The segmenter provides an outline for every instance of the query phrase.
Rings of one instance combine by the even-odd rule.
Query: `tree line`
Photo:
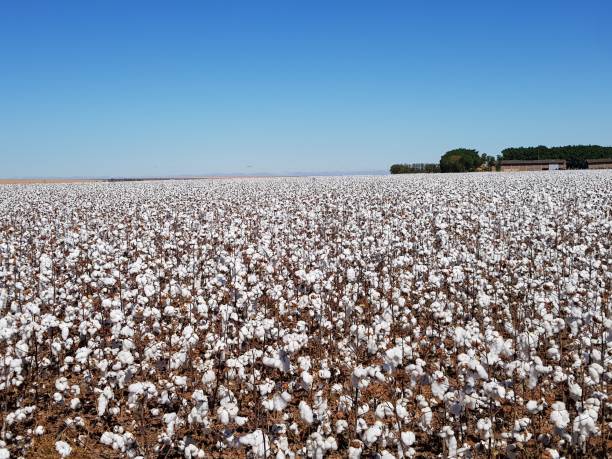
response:
[[[421,173],[490,171],[499,170],[503,160],[539,160],[558,159],[567,160],[567,169],[584,169],[588,167],[587,160],[594,159],[612,158],[612,147],[605,147],[597,145],[570,145],[572,146],[549,147],[544,146],[528,147],[512,147],[502,150],[500,155],[495,157],[484,153],[480,153],[474,149],[461,148],[450,150],[443,155],[438,164],[393,164],[390,168],[390,174]]]
[[[507,148],[501,151],[503,160],[515,160],[562,159],[567,161],[567,167],[570,169],[587,169],[587,160],[594,159],[612,158],[612,147],[605,147],[597,145],[581,145],[553,147],[541,146],[534,147],[521,147]]]

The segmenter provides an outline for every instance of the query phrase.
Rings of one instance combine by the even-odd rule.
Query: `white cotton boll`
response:
[[[383,431],[382,424],[379,420],[374,425],[370,426],[364,433],[363,440],[368,447],[372,446],[373,444],[377,442]]]
[[[302,371],[301,376],[304,387],[308,390],[312,387],[313,378],[308,371]]]
[[[360,459],[362,454],[363,449],[362,447],[358,447],[350,446],[348,450],[347,459]]]
[[[300,367],[302,370],[307,372],[310,370],[311,366],[311,360],[309,356],[302,356],[298,357],[298,363]]]
[[[53,395],[53,398],[56,403],[61,403],[64,399],[64,397],[59,392],[55,392]]]
[[[450,426],[444,426],[439,434],[440,437],[442,437],[448,452],[448,457],[453,458],[457,456],[457,442],[455,437],[454,432]]]
[[[222,408],[218,410],[218,421],[225,425],[229,424],[230,420],[230,415],[229,413],[226,409]],[[270,412],[272,407],[268,408],[267,408]]]
[[[390,368],[395,369],[403,364],[403,355],[402,350],[400,346],[396,346],[396,347],[389,349],[385,351],[385,362]]]
[[[239,443],[242,445],[251,447],[251,452],[255,457],[259,458],[263,458],[270,449],[270,444],[267,436],[259,429],[251,433],[243,436],[239,439]]]
[[[483,388],[486,395],[491,398],[498,400],[506,398],[506,389],[500,384],[494,381],[490,381],[492,382],[487,382],[483,384]]]
[[[63,441],[57,441],[55,444],[55,448],[58,453],[62,458],[67,457],[71,454],[72,450],[72,449],[69,444]]]
[[[404,445],[410,447],[415,443],[416,439],[415,433],[411,431],[406,431],[408,432],[402,432],[401,435],[401,440]]]
[[[482,418],[477,421],[477,429],[481,440],[486,441],[491,438],[492,432],[492,423],[490,418]]]
[[[560,459],[561,457],[559,453],[556,449],[548,448],[545,450],[549,458],[552,459]]]
[[[60,392],[64,392],[68,387],[69,386],[67,378],[63,377],[61,377],[55,381],[55,388]]]
[[[539,403],[538,402],[534,400],[529,400],[526,405],[526,409],[531,413],[529,414],[535,414],[541,411],[542,410],[542,406],[537,404]]]
[[[570,420],[569,414],[563,402],[558,401],[552,404],[552,411],[550,417],[551,422],[559,429],[564,429],[569,424]]]
[[[345,395],[341,395],[339,398],[338,403],[338,409],[343,412],[347,414],[349,413],[352,408],[353,404],[353,399],[349,396]]]
[[[176,424],[179,422],[179,418],[175,412],[170,412],[172,413],[167,413],[163,415],[162,419],[166,426],[168,436],[172,437],[174,436],[175,428]]]
[[[185,362],[187,358],[187,353],[184,351],[180,351],[171,355],[170,360],[170,369],[175,370],[181,367]]]
[[[356,278],[356,273],[354,269],[353,268],[349,268],[346,273],[348,283],[349,282],[355,282]]]
[[[395,413],[398,417],[400,420],[404,420],[409,417],[409,412],[407,408],[407,400],[405,399],[398,399],[395,405]]]
[[[439,399],[442,400],[449,387],[448,379],[444,375],[441,371],[436,371],[433,376],[433,380],[431,386],[432,394]]]
[[[326,380],[324,379],[328,379],[331,377],[331,373],[329,369],[325,368],[320,370],[319,371],[318,373],[320,378]]]
[[[488,374],[487,372],[481,364],[477,363],[476,362],[475,368],[476,372],[477,372],[479,377],[484,380],[488,380]]]
[[[557,363],[560,359],[560,353],[558,348],[554,346],[552,347],[550,347],[547,351],[547,355],[550,359],[556,361]]]
[[[152,285],[148,284],[144,286],[144,293],[146,296],[147,297],[152,297],[155,293],[155,287]]]
[[[40,425],[39,425],[35,428],[34,433],[36,436],[40,436],[44,435],[45,431],[45,430],[44,426]]]
[[[273,409],[276,411],[283,411],[287,406],[292,397],[289,393],[285,391],[281,394],[275,394],[273,398]]]
[[[88,358],[92,351],[88,348],[84,347],[80,347],[82,348],[77,349],[75,356],[75,360],[79,363],[81,364],[85,364]]]
[[[191,444],[186,447],[184,451],[184,455],[185,459],[201,459],[205,458],[205,454],[204,451],[198,448],[193,444]]]
[[[351,381],[353,386],[359,389],[363,389],[369,385],[369,381],[368,379],[369,375],[367,370],[360,366],[354,369]]]
[[[581,400],[582,396],[582,389],[579,384],[575,383],[573,377],[571,376],[569,377],[572,378],[568,380],[568,386],[570,394],[570,397],[575,400]]]
[[[289,362],[286,358],[282,358],[281,356],[273,357],[264,356],[262,359],[262,363],[266,366],[273,368],[275,368],[284,373],[288,371],[290,367]]]
[[[81,406],[81,402],[79,398],[72,398],[70,402],[70,407],[72,410],[76,410],[80,408]]]
[[[178,375],[173,378],[173,380],[174,384],[179,387],[186,387],[187,385],[187,377],[185,376],[178,376]]]
[[[272,380],[267,380],[267,381],[263,383],[258,386],[259,390],[261,396],[264,396],[270,393],[271,393],[274,388],[275,384]]]
[[[308,424],[312,424],[313,422],[313,412],[311,408],[304,400],[299,403],[300,417],[304,422]]]
[[[362,416],[369,412],[370,410],[369,404],[367,403],[365,403],[358,407],[357,412],[358,416]]]
[[[483,292],[479,292],[477,299],[478,303],[481,308],[485,309],[489,307],[491,303],[491,297],[485,293]]]
[[[208,385],[213,383],[216,379],[215,371],[211,370],[207,370],[203,375],[202,377],[202,381],[204,385]]]
[[[134,362],[134,358],[132,354],[128,351],[127,350],[123,350],[118,353],[117,357],[122,364],[127,366],[133,364]]]
[[[348,429],[348,423],[346,420],[342,419],[335,422],[335,430],[336,434],[341,434]]]
[[[100,394],[98,398],[97,410],[98,416],[102,416],[105,414],[108,403],[114,396],[114,394],[110,386],[106,386],[104,390]]]
[[[235,416],[234,421],[236,424],[236,425],[240,426],[240,427],[245,425],[248,421],[248,417],[239,416]]]
[[[603,375],[604,371],[603,367],[597,363],[592,363],[589,367],[588,369],[589,375],[592,380],[594,384],[599,384],[601,375]]]
[[[592,417],[591,413],[585,411],[577,416],[574,420],[573,425],[573,432],[578,435],[579,443],[584,443],[589,436],[595,435],[599,432],[596,423],[596,418]]]
[[[375,411],[375,414],[378,419],[382,420],[387,417],[393,416],[394,415],[394,411],[393,406],[390,402],[383,402],[379,404],[378,404]]]
[[[118,309],[111,310],[110,317],[111,322],[115,323],[119,323],[123,321],[124,317],[124,315],[122,311]]]
[[[98,416],[104,416],[104,413],[106,413],[106,407],[108,404],[108,399],[103,395],[105,394],[101,394],[98,398]]]

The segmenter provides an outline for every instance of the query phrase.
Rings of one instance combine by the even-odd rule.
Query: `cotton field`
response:
[[[612,448],[612,268],[612,172],[577,172],[324,178],[282,178],[0,186],[0,457],[294,458],[529,457],[604,457]]]

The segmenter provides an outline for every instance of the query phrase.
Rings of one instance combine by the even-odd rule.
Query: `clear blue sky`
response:
[[[65,176],[131,176],[227,173],[386,170],[391,163],[437,161],[444,150],[465,145],[494,155],[506,146],[590,143],[612,145],[612,4],[608,1],[442,1],[276,0],[174,2],[98,1],[25,1],[0,2],[0,177]]]

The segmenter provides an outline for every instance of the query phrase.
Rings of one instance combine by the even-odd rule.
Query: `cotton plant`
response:
[[[120,457],[163,455],[191,458],[237,453],[257,457],[414,457],[425,455],[468,457],[487,453],[519,457],[544,451],[551,457],[567,457],[576,452],[602,456],[601,441],[609,432],[612,337],[609,302],[612,178],[608,172],[567,172],[560,174],[426,174],[400,177],[284,178],[8,186],[0,187],[3,218],[0,228],[0,379],[2,431],[0,454],[25,457],[48,437],[66,443],[72,456],[84,441]],[[39,417],[42,410],[60,420],[62,430]]]

